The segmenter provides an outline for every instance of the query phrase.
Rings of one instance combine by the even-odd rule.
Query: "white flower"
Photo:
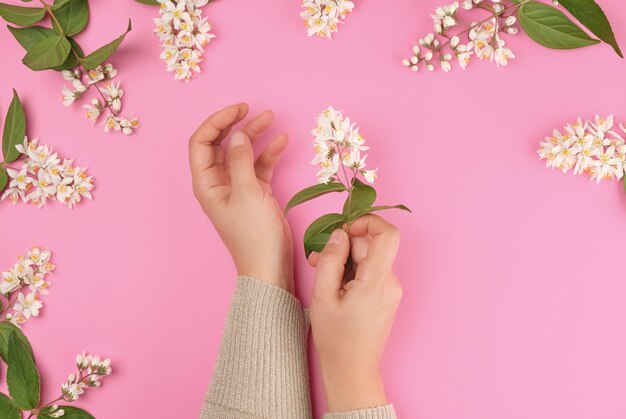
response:
[[[32,317],[39,317],[39,310],[44,306],[38,298],[35,292],[31,292],[25,296],[23,293],[19,293],[17,301],[13,307],[15,319],[18,324],[23,324],[24,322]]]
[[[84,394],[85,389],[86,385],[84,382],[78,380],[74,374],[70,374],[67,381],[61,385],[61,391],[63,399],[69,402],[74,401],[78,399],[80,395]]]
[[[332,39],[332,34],[337,32],[339,23],[344,23],[345,16],[352,11],[355,6],[353,2],[345,0],[303,0],[302,3],[303,10],[300,15],[304,21],[308,36],[315,35],[329,39]]]
[[[48,200],[55,199],[66,204],[70,208],[80,201],[80,197],[91,199],[90,191],[93,187],[93,178],[86,175],[83,168],[76,168],[72,166],[72,161],[65,159],[63,165],[60,165],[60,158],[47,146],[38,145],[37,140],[29,141],[25,139],[24,144],[15,147],[27,157],[22,160],[24,166],[19,170],[7,167],[7,173],[11,179],[8,190],[1,196],[0,201],[9,198],[15,205],[21,199],[25,204],[29,202],[42,208]]]
[[[365,170],[362,172],[365,179],[370,183],[374,183],[374,182],[377,177],[377,173],[376,173],[378,169],[373,169],[375,170]]]
[[[119,120],[119,124],[123,133],[126,135],[130,135],[132,134],[134,129],[136,129],[140,126],[139,123],[138,119],[136,116],[132,116],[129,118],[122,118]]]
[[[615,132],[610,130],[613,124],[613,117],[603,118],[596,115],[594,121],[583,122],[580,117],[572,124],[565,125],[565,135],[555,129],[552,136],[547,138],[547,142],[542,142],[538,151],[541,159],[547,159],[547,166],[559,168],[564,172],[574,167],[574,174],[588,173],[592,180],[599,182],[604,179],[621,179],[624,175],[626,160],[626,146],[624,140]]]
[[[455,15],[459,7],[459,3],[457,2],[452,3],[452,4],[437,8],[434,15],[430,15],[433,18],[435,31],[438,33],[443,33],[444,30],[456,25]]]
[[[90,104],[82,106],[86,110],[85,115],[90,122],[92,126],[96,123],[102,111],[102,105],[99,99],[93,98]]]
[[[320,169],[316,175],[319,183],[327,183],[331,181],[339,180],[339,174],[341,166],[345,168],[342,172],[346,169],[355,176],[360,173],[371,183],[376,176],[376,170],[365,170],[367,155],[362,155],[362,151],[368,150],[364,139],[355,125],[351,123],[349,118],[344,118],[341,112],[329,106],[317,116],[317,127],[311,132],[315,137],[314,145],[315,156],[311,164],[319,164]],[[347,184],[352,180],[346,179]]]
[[[210,33],[211,27],[206,18],[202,18],[202,10],[198,8],[206,4],[207,0],[160,0],[160,18],[154,20],[155,26],[154,33],[161,39],[163,50],[159,57],[167,63],[167,72],[174,72],[175,79],[188,81],[197,73],[201,71],[199,64],[202,60],[204,48],[216,35]]]
[[[52,405],[46,414],[51,417],[54,418],[60,418],[64,416],[66,412],[62,409],[60,409],[58,405]]]
[[[76,97],[74,91],[70,90],[67,86],[64,86],[62,90],[62,101],[64,106],[69,106],[75,101]]]

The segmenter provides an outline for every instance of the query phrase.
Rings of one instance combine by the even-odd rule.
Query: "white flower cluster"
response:
[[[99,356],[87,354],[84,352],[76,356],[76,365],[78,369],[78,374],[70,374],[67,381],[61,385],[61,390],[62,398],[69,402],[75,401],[85,392],[86,388],[90,388],[100,387],[102,378],[112,373],[111,363],[110,359],[101,360]]]
[[[419,45],[413,46],[412,56],[402,61],[403,65],[417,72],[422,65],[432,72],[437,61],[444,72],[449,72],[452,68],[451,61],[454,55],[461,68],[465,69],[474,54],[479,60],[487,59],[498,66],[507,64],[509,60],[516,57],[510,49],[505,47],[505,41],[501,38],[500,33],[516,34],[519,30],[515,27],[516,17],[511,14],[505,15],[507,11],[518,6],[512,5],[507,7],[504,0],[464,0],[462,6],[464,10],[479,9],[488,11],[492,16],[478,22],[465,22],[458,16],[459,2],[437,8],[433,16],[435,33],[430,33],[419,41]],[[456,34],[451,32],[458,27],[465,28]],[[466,42],[461,42],[462,38],[466,38]]]
[[[614,122],[612,116],[605,118],[596,115],[593,121],[583,121],[579,117],[575,123],[565,125],[564,132],[555,129],[552,136],[547,137],[545,142],[541,142],[538,151],[540,159],[547,159],[547,167],[558,168],[564,173],[573,168],[575,174],[586,173],[599,183],[603,179],[621,179],[626,169],[626,142],[613,128]],[[621,131],[626,133],[626,126],[619,124]]]
[[[160,56],[167,64],[167,72],[175,72],[175,79],[188,81],[197,73],[201,72],[199,64],[203,59],[204,47],[216,36],[209,32],[211,27],[206,18],[202,18],[202,11],[201,7],[207,4],[209,0],[158,0],[160,4],[160,18],[154,19],[155,27],[154,31],[162,42],[163,51]]]
[[[332,39],[332,34],[338,32],[338,23],[344,23],[345,16],[352,11],[355,6],[353,2],[346,0],[302,0],[302,6],[304,9],[300,15],[302,17],[309,36],[317,35],[324,38]]]
[[[46,280],[47,274],[56,268],[50,261],[52,253],[48,250],[33,246],[25,255],[19,257],[15,265],[7,271],[2,273],[2,280],[0,284],[0,293],[7,298],[8,303],[3,313],[6,319],[17,325],[23,324],[32,317],[38,317],[39,312],[43,305],[40,299],[40,295],[47,295],[50,282]]]
[[[93,177],[86,175],[87,167],[75,167],[72,160],[64,159],[62,163],[56,152],[47,146],[39,145],[37,138],[29,141],[26,137],[23,144],[15,147],[26,157],[20,170],[8,167],[6,170],[11,180],[8,187],[3,194],[0,201],[8,198],[16,205],[21,199],[25,204],[29,202],[42,208],[48,200],[56,200],[72,208],[84,198],[91,200],[92,196],[91,191],[94,187],[93,182]]]
[[[341,111],[337,111],[329,106],[317,117],[317,127],[311,132],[315,137],[315,157],[311,164],[320,164],[320,169],[316,176],[319,183],[327,183],[331,181],[341,181],[339,175],[339,169],[343,167],[342,171],[346,177],[349,171],[354,177],[361,173],[368,182],[373,183],[377,176],[377,169],[365,170],[367,156],[360,153],[370,148],[364,145],[365,141],[359,132],[359,128],[347,118],[343,117]],[[351,185],[351,179],[346,178],[347,185]]]
[[[127,135],[132,134],[133,130],[139,127],[138,118],[135,116],[125,117],[119,116],[122,109],[122,99],[124,92],[120,87],[120,82],[115,83],[111,81],[117,74],[117,70],[113,68],[111,64],[107,64],[85,72],[78,69],[71,71],[65,69],[62,73],[65,80],[71,82],[71,88],[65,85],[62,91],[62,98],[64,106],[69,106],[86,93],[92,86],[99,90],[101,98],[92,98],[89,104],[82,106],[86,110],[85,115],[91,124],[95,125],[104,111],[108,109],[108,113],[104,127],[105,132],[109,132],[112,129],[116,131],[121,131]],[[100,88],[97,84],[102,82],[106,83]]]

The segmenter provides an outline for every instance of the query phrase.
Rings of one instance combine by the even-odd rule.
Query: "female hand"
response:
[[[379,369],[379,362],[392,326],[396,311],[402,295],[402,289],[392,270],[392,266],[399,242],[399,230],[376,215],[367,215],[356,220],[349,228],[350,237],[342,228],[335,230],[321,253],[311,255],[309,262],[317,268],[316,278],[310,310],[313,337],[320,359],[323,380],[329,411],[338,412],[385,405],[387,401]],[[344,266],[350,252],[356,267],[355,279],[342,286]]]
[[[289,227],[277,202],[273,196],[270,184],[273,170],[287,144],[287,135],[282,133],[275,137],[254,161],[253,144],[258,136],[271,125],[274,117],[271,111],[265,111],[249,121],[241,130],[232,134],[226,152],[221,144],[235,124],[239,123],[248,114],[248,104],[242,103],[229,106],[215,113],[202,123],[189,141],[189,155],[195,196],[210,219],[230,252],[239,275],[251,276],[293,292],[293,246]]]

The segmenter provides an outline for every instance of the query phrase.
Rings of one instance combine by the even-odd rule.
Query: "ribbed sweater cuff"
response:
[[[395,419],[396,415],[393,407],[390,403],[388,405],[372,408],[356,410],[347,412],[335,413],[328,413],[323,416],[323,419]]]
[[[300,303],[294,296],[283,289],[249,277],[239,276],[237,281],[210,387],[206,397],[201,419],[223,418],[223,410],[240,412],[242,417],[277,418],[311,418],[308,370],[306,355],[307,325]]]

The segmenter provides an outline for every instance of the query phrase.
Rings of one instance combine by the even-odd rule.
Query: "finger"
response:
[[[278,162],[282,153],[286,147],[288,142],[288,137],[286,133],[281,133],[270,142],[257,159],[255,163],[255,171],[257,178],[270,184],[272,178],[273,170],[275,166]]]
[[[378,281],[389,277],[397,251],[400,239],[400,234],[398,228],[372,213],[356,220],[351,225],[349,229],[349,233],[354,236],[370,236],[371,240],[368,246],[365,257],[358,266],[357,271],[356,278],[365,281]]]
[[[228,167],[233,193],[246,191],[251,185],[258,185],[257,179],[254,170],[254,156],[251,142],[248,136],[244,133],[236,130],[230,138],[228,156],[227,154]]]
[[[310,265],[310,266],[315,267],[317,266],[317,264],[319,257],[319,253],[317,252],[311,252],[307,260]]]
[[[247,134],[250,139],[251,143],[254,143],[257,137],[266,129],[270,126],[274,119],[274,113],[270,110],[265,110],[257,116],[249,121],[242,129],[243,132]]]
[[[359,237],[351,236],[350,241],[351,239],[351,257],[353,261],[357,265],[362,262],[366,255],[367,254],[367,250],[371,241],[371,237],[367,236],[363,236]]]
[[[324,248],[317,258],[316,265],[316,278],[313,293],[318,296],[324,298],[337,295],[342,286],[342,280],[344,272],[344,266],[347,260],[350,248],[348,237],[346,232],[342,229],[338,229],[333,232]]]
[[[216,146],[230,130],[232,126],[244,118],[248,111],[248,105],[244,103],[231,105],[211,115],[205,120],[191,137],[189,143],[189,157],[192,174],[195,178],[196,176],[217,164],[223,164],[223,152],[221,147]]]

